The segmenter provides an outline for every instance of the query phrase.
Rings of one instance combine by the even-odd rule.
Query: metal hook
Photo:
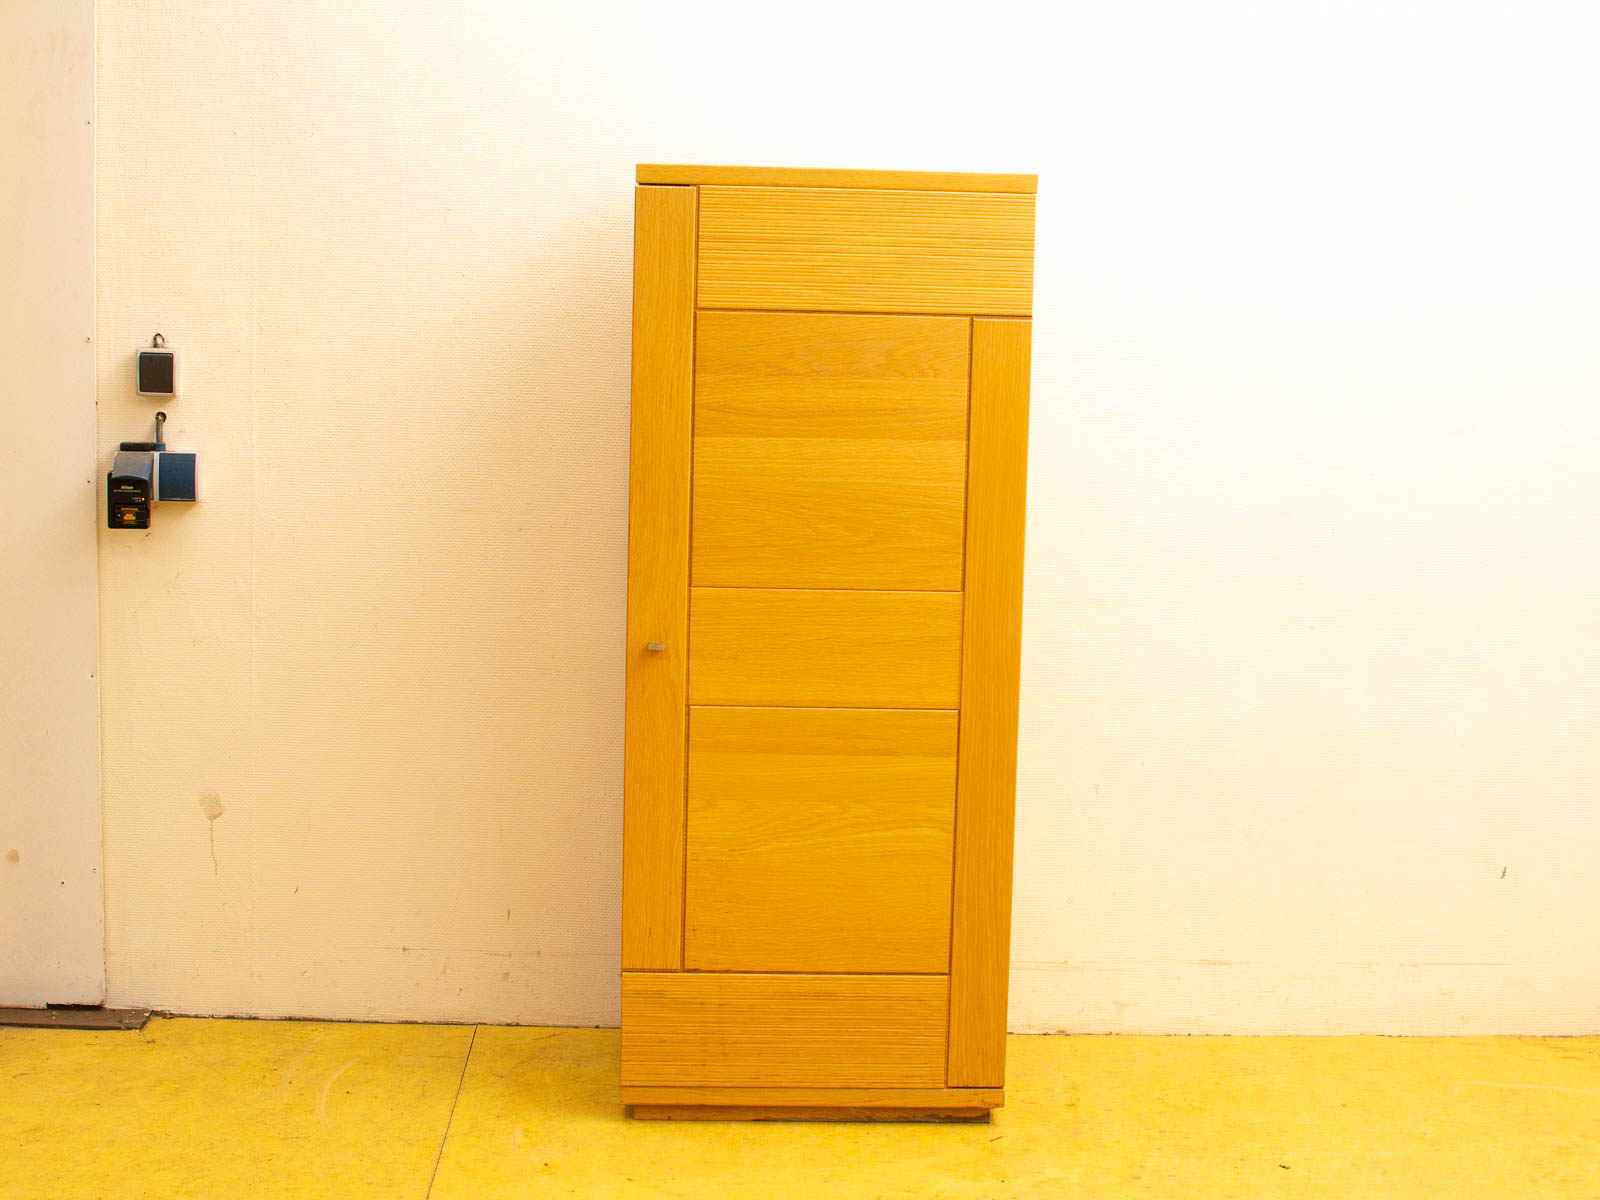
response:
[[[151,346],[155,348],[162,348],[165,344],[165,339],[163,334],[158,332],[153,335]]]
[[[155,413],[155,433],[154,442],[158,448],[164,444],[164,425],[167,419],[167,414],[163,411],[159,411]]]

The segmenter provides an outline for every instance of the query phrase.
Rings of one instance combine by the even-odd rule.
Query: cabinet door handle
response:
[[[656,652],[664,651],[666,645],[662,642],[657,641],[647,642],[645,649],[649,651]]]

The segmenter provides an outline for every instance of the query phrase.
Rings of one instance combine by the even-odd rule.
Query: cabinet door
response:
[[[1032,197],[643,185],[637,201],[624,784],[624,1079],[636,1087],[994,1089],[1003,1085],[1029,343],[1026,313],[1031,287]]]

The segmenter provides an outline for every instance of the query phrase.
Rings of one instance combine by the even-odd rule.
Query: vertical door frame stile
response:
[[[688,722],[687,699],[690,490],[698,209],[697,186],[643,185],[636,187],[625,686],[622,964],[625,971],[677,971],[683,964],[685,817]],[[648,642],[664,642],[662,651],[646,650]]]
[[[683,714],[683,776],[679,793],[681,836],[681,868],[677,882],[677,903],[679,914],[679,947],[676,967],[680,972],[688,969],[689,788],[689,749],[692,739],[693,713],[688,702],[692,623],[690,612],[694,596],[694,573],[693,562],[696,381],[699,326],[700,186],[688,187],[695,197],[691,222],[691,277],[688,360],[689,365],[687,462],[686,469],[688,482],[685,503],[688,525],[685,545],[684,594],[684,668],[682,704]]]
[[[962,868],[962,730],[960,722],[965,701],[966,679],[966,574],[973,544],[971,513],[973,509],[973,340],[978,318],[969,316],[966,320],[966,474],[962,481],[962,644],[957,664],[962,682],[955,696],[955,718],[957,725],[955,736],[955,837],[950,844],[950,951],[944,962],[944,974],[955,975],[955,889],[960,881],[958,874]],[[946,1030],[955,1028],[955,990],[953,986],[950,990]],[[944,1053],[949,1064],[950,1045],[948,1036]]]
[[[951,958],[947,1087],[1000,1087],[1004,1082],[1015,801],[1031,333],[1030,318],[973,318],[969,420],[966,556],[964,567],[962,665]]]

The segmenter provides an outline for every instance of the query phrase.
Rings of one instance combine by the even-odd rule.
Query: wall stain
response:
[[[20,856],[19,851],[13,848],[6,853],[6,861],[13,864],[20,861]]]
[[[215,875],[221,874],[215,848],[215,822],[224,814],[225,809],[218,793],[214,791],[206,791],[201,794],[199,801],[200,808],[208,821],[210,836],[210,851]]]

